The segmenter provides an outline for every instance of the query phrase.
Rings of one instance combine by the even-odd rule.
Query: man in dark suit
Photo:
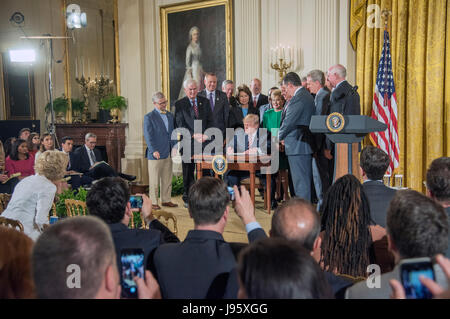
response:
[[[330,113],[338,112],[344,115],[360,115],[360,97],[357,92],[357,88],[350,85],[346,80],[347,72],[345,67],[338,64],[330,67],[327,73],[327,78],[333,88],[331,95],[330,102]]]
[[[213,118],[213,123],[212,127],[219,128],[222,132],[223,138],[225,141],[226,133],[226,129],[228,125],[229,115],[230,111],[230,107],[227,96],[226,94],[216,89],[217,87],[217,76],[213,73],[206,73],[204,81],[205,85],[205,89],[197,94],[209,100]]]
[[[97,141],[97,136],[92,133],[87,133],[85,137],[85,145],[78,148],[74,151],[72,164],[72,170],[73,170],[79,173],[82,173],[96,180],[100,179],[104,177],[114,177],[118,176],[127,180],[132,181],[136,179],[136,176],[126,175],[128,174],[117,173],[112,167],[105,163],[102,163],[102,158],[101,154],[99,150],[95,148]]]
[[[369,201],[371,217],[375,223],[383,227],[386,227],[386,218],[389,205],[394,196],[395,196],[396,190],[384,185],[383,181],[383,177],[389,167],[390,161],[389,156],[383,151],[373,146],[367,146],[362,151],[360,155],[360,166],[361,168],[360,172],[363,179],[363,189]]]
[[[298,75],[293,72],[289,72],[283,79],[282,83],[288,96],[292,96],[287,107],[279,132],[279,139],[285,147],[285,151],[288,159],[296,196],[311,201],[312,161],[311,134],[309,130],[310,121],[312,116],[315,112],[314,100],[311,95],[305,88],[301,87],[301,81]]]
[[[450,222],[450,157],[442,157],[437,159],[436,159],[431,163],[429,168],[427,171],[426,180],[427,196],[433,199],[443,206],[447,214],[449,220]],[[446,254],[447,258],[450,258],[450,234],[449,232],[448,246]]]
[[[209,137],[204,134],[207,129],[213,127],[213,117],[208,99],[198,95],[198,85],[194,79],[188,79],[183,84],[186,95],[187,96],[175,102],[175,120],[177,129],[185,129],[189,131],[190,135],[189,137],[182,137],[183,139],[188,138],[190,140],[181,142],[188,147],[190,147],[191,155],[183,149],[182,156],[183,163],[182,164],[184,191],[183,198],[186,208],[189,193],[189,189],[194,182],[194,178],[195,164],[190,156],[203,151],[205,144]],[[200,121],[200,130],[195,130],[194,121]]]
[[[149,257],[154,250],[162,244],[167,243],[176,243],[180,240],[168,229],[156,219],[152,216],[152,201],[145,195],[141,195],[143,199],[142,214],[146,222],[149,223],[149,229],[128,229],[129,221],[133,218],[133,212],[129,201],[130,197],[130,191],[125,181],[119,178],[108,177],[100,180],[92,186],[87,195],[86,202],[90,215],[98,217],[104,221],[109,226],[114,242],[119,273],[122,273],[121,260],[120,258],[122,249],[133,248],[139,249],[140,247],[144,252],[144,264],[147,265]]]
[[[323,199],[323,194],[325,194],[330,186],[332,177],[330,179],[330,165],[332,165],[332,161],[331,150],[325,134],[313,134],[314,139],[313,158],[313,178],[317,197],[319,202],[317,207],[320,207]],[[313,70],[307,74],[307,83],[309,91],[311,94],[315,95],[315,115],[329,115],[329,108],[330,92],[325,87],[325,76],[323,72],[319,70]]]
[[[162,92],[156,92],[152,98],[154,106],[153,111],[145,115],[144,120],[144,136],[147,144],[146,155],[148,162],[149,184],[150,197],[153,204],[153,209],[162,209],[158,204],[158,189],[161,196],[161,205],[167,207],[178,207],[171,201],[172,181],[173,172],[172,169],[172,149],[175,145],[176,141],[172,139],[172,133],[174,129],[174,116],[166,110],[167,100]]]
[[[235,85],[233,81],[231,80],[226,80],[222,82],[222,92],[226,94],[228,99],[228,104],[229,102],[230,107],[235,107],[238,105],[234,96],[235,92]]]
[[[223,297],[230,272],[236,267],[236,259],[230,244],[225,241],[222,236],[229,217],[230,210],[229,206],[230,198],[226,185],[222,180],[209,177],[204,177],[193,185],[189,194],[189,212],[194,221],[194,230],[189,231],[184,242],[177,244],[168,244],[160,246],[155,252],[151,269],[160,286],[162,297],[166,299],[194,299],[217,298]],[[236,200],[237,204],[235,208],[239,215],[253,215],[253,206],[247,191],[242,187],[243,195],[246,199],[241,202],[239,194]],[[250,241],[265,237],[264,232],[254,218],[248,218],[244,220]],[[237,288],[230,296],[237,297]],[[240,211],[247,210],[245,214]],[[239,192],[236,187],[234,192]]]
[[[77,189],[83,185],[90,185],[94,179],[84,174],[78,173],[73,170],[74,156],[73,151],[72,153],[73,147],[73,139],[69,136],[64,136],[61,141],[61,151],[68,155],[69,159],[67,170],[67,175],[65,176],[70,176],[70,180],[68,182],[74,190]]]
[[[254,78],[251,82],[250,87],[252,94],[251,100],[249,102],[249,107],[251,106],[256,108],[258,110],[263,105],[265,105],[269,103],[268,98],[269,97],[261,93],[262,86],[261,82],[258,78]]]

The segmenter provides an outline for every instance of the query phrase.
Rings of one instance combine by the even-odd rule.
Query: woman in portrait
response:
[[[237,90],[238,90],[236,97],[237,105],[230,107],[229,121],[229,127],[235,129],[240,128],[244,129],[243,119],[249,114],[255,114],[259,116],[259,113],[257,109],[249,104],[252,94],[248,86],[244,84],[239,86]]]
[[[68,162],[68,155],[59,151],[45,151],[39,158],[35,166],[36,174],[23,179],[16,187],[11,199],[6,209],[1,216],[7,218],[20,221],[24,228],[24,233],[35,241],[44,229],[44,226],[49,224],[49,215],[55,195],[63,177],[65,175]]]
[[[200,31],[198,27],[194,26],[189,30],[189,40],[190,42],[186,50],[186,71],[183,80],[182,84],[188,79],[194,79],[197,83],[199,92],[203,89],[203,75],[204,71],[201,63],[202,51],[200,45]],[[185,96],[185,92],[183,86],[182,86],[180,91],[179,100]]]
[[[34,167],[34,156],[30,155],[28,151],[27,141],[21,139],[17,139],[14,143],[11,152],[10,156],[7,157],[6,160],[5,170],[8,176],[10,176],[17,173],[21,173],[21,176],[19,176],[20,181],[21,180],[28,176],[35,174]]]
[[[53,150],[55,149],[54,145],[54,141],[53,137],[50,133],[46,132],[41,136],[40,141],[40,146],[39,150],[35,155],[35,163],[37,163],[37,161],[40,155],[44,152],[49,150]]]

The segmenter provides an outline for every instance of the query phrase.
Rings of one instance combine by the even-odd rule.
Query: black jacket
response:
[[[257,103],[256,107],[253,102],[253,98],[254,97],[250,96],[249,106],[251,106],[259,110],[259,108],[263,105],[265,105],[269,103],[268,98],[269,97],[263,94],[260,94]]]
[[[243,121],[244,117],[241,106],[235,106],[237,107],[232,106],[230,109],[229,122],[228,127],[233,129],[240,128],[244,128]],[[248,110],[248,114],[256,114],[259,118],[259,114],[258,110],[249,104]]]
[[[347,81],[343,81],[331,94],[330,101],[330,113],[338,112],[344,115],[361,115],[360,106],[360,97],[357,91],[357,87],[352,87]]]
[[[77,148],[73,153],[73,155],[71,158],[71,164],[72,170],[82,173],[86,173],[89,172],[91,166],[88,154],[85,145],[81,145],[83,146]],[[100,152],[98,149],[94,148],[94,154],[96,158],[96,162],[100,162],[103,160]]]
[[[387,211],[390,203],[396,193],[396,190],[385,186],[382,182],[378,181],[368,181],[363,184],[363,189],[369,201],[371,217],[376,224],[386,228],[386,221]]]
[[[213,127],[217,128],[221,130],[225,139],[226,129],[228,124],[229,118],[230,108],[228,100],[226,94],[216,89],[215,94],[215,104],[214,109],[212,113],[213,119]],[[206,90],[202,90],[198,95],[203,97],[209,100]]]

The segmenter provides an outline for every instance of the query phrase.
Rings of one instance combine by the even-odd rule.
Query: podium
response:
[[[339,113],[334,113],[327,116],[312,116],[310,124],[310,131],[313,133],[322,133],[326,135],[329,140],[335,144],[335,158],[334,181],[343,176],[349,174],[353,174],[359,179],[359,144],[365,137],[368,133],[386,131],[387,125],[372,118],[367,116],[353,115],[343,115]]]

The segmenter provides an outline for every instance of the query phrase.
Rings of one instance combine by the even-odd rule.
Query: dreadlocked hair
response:
[[[372,242],[371,233],[369,228],[372,222],[370,214],[370,210],[367,198],[363,191],[361,183],[352,175],[346,175],[337,180],[331,187],[327,193],[324,201],[322,218],[321,222],[324,233],[321,251],[321,263],[327,271],[336,271],[340,274],[350,275],[355,277],[359,276],[366,277],[366,271],[367,267],[370,263],[370,251]]]

